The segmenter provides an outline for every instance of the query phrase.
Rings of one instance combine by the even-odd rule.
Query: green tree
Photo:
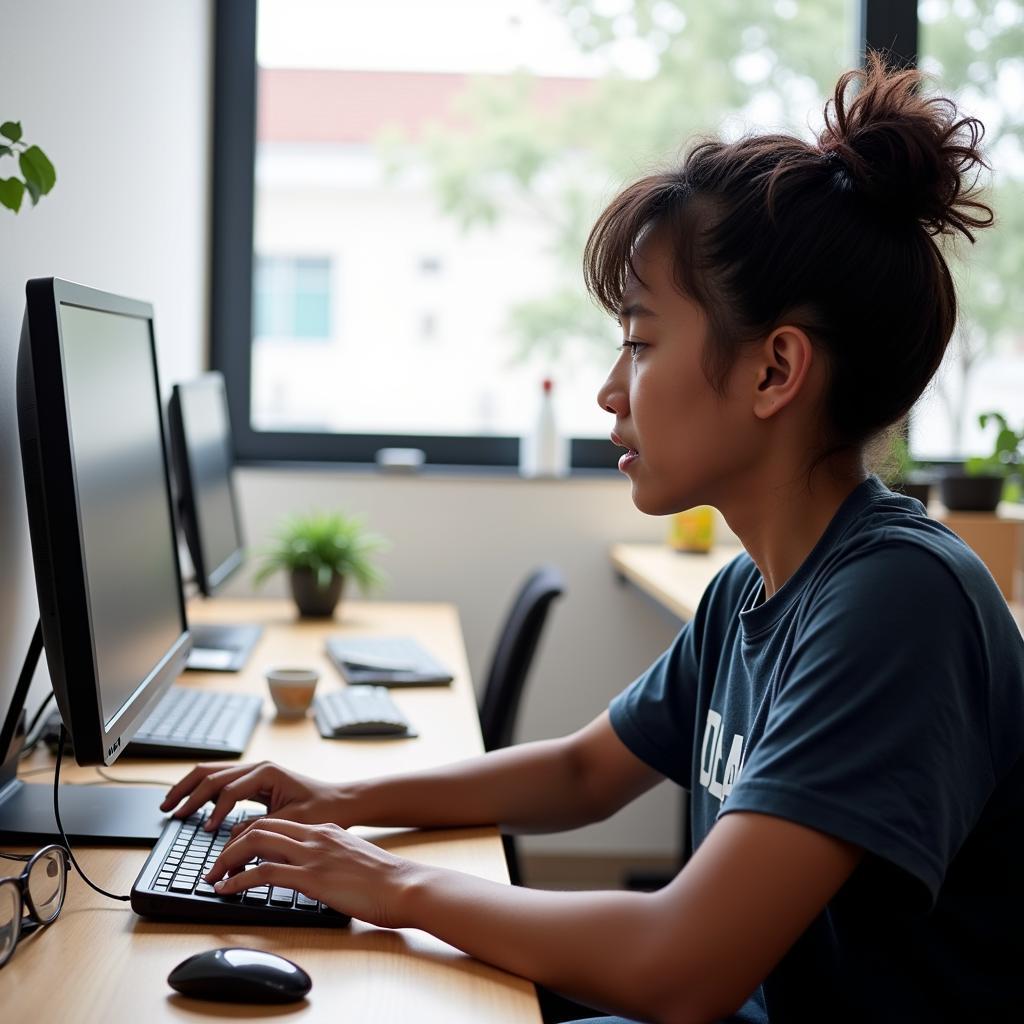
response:
[[[599,209],[624,182],[673,157],[695,135],[716,133],[724,117],[742,114],[755,96],[772,95],[779,120],[806,130],[808,95],[822,97],[851,58],[853,17],[846,0],[723,0],[711,5],[697,0],[634,0],[626,14],[604,14],[594,0],[549,0],[549,5],[565,18],[581,51],[607,60],[609,72],[574,98],[546,110],[539,81],[528,73],[476,80],[459,100],[459,122],[473,126],[471,132],[434,125],[426,131],[417,147],[404,149],[405,159],[426,160],[440,208],[467,231],[491,228],[506,216],[533,215],[548,227],[547,252],[555,269],[548,290],[510,310],[508,326],[516,356],[542,355],[550,362],[563,361],[587,345],[602,363],[606,362],[610,335],[607,317],[592,304],[582,288],[579,256]],[[630,77],[615,65],[615,52],[626,44],[647,57],[648,77]],[[401,161],[403,148],[395,138],[387,144],[393,167]]]
[[[986,127],[985,147],[994,168],[988,198],[996,213],[996,227],[980,233],[974,247],[958,241],[949,253],[961,306],[961,317],[955,341],[957,359],[953,366],[956,383],[937,381],[937,390],[950,423],[955,449],[960,451],[967,414],[972,375],[988,356],[1020,346],[1024,321],[1024,295],[1015,283],[1024,261],[1024,170],[1019,147],[1024,138],[1024,106],[1020,101],[1020,84],[1024,77],[1024,4],[1002,0],[929,0],[921,5],[921,39],[922,65],[942,89],[957,93],[965,110],[982,117]]]
[[[772,125],[810,134],[840,72],[856,63],[853,2],[839,0],[625,0],[614,14],[602,0],[547,0],[564,19],[581,51],[606,62],[609,73],[575,98],[546,110],[538,81],[530,74],[478,79],[460,100],[459,119],[474,130],[431,127],[410,158],[426,161],[440,207],[467,231],[489,229],[506,217],[535,216],[548,228],[547,251],[555,268],[548,290],[510,310],[508,326],[516,355],[543,354],[551,363],[586,344],[605,361],[610,333],[607,321],[584,294],[579,261],[588,231],[601,207],[622,184],[673,158],[694,136],[764,127],[765,111]],[[1024,105],[1006,102],[1007,83],[1024,79],[1024,15],[1021,4],[1007,0],[927,0],[921,4],[924,65],[943,91],[959,94],[967,111],[985,115],[988,150],[998,158],[1022,141]],[[960,261],[962,246],[951,252],[964,312],[959,332],[960,374],[964,385],[985,356],[1021,333],[1024,292],[1013,286],[1024,260],[1024,204],[1019,171],[1002,170],[990,193],[1001,227],[983,233],[968,262]],[[615,63],[624,46],[646,58],[647,77],[628,77]],[[965,414],[964,400],[947,388],[944,398],[957,437]]]

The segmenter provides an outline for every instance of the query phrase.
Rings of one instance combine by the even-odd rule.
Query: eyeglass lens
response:
[[[12,952],[19,933],[21,912],[20,895],[17,886],[11,882],[0,883],[0,964],[4,963]]]
[[[52,849],[39,856],[32,865],[28,875],[28,892],[32,908],[41,923],[46,924],[53,920],[61,908],[65,885],[65,864],[61,850]]]

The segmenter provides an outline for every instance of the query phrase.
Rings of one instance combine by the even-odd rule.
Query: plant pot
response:
[[[1005,480],[1002,476],[983,475],[949,474],[941,477],[939,481],[940,498],[944,506],[951,511],[972,511],[991,512],[995,510],[1001,499]]]
[[[930,497],[931,487],[931,482],[926,480],[899,480],[892,483],[890,487],[893,491],[918,500],[927,508]]]
[[[295,569],[290,572],[290,583],[292,595],[301,617],[331,617],[341,597],[344,583],[344,577],[334,573],[326,589],[319,586],[316,573],[309,569]]]

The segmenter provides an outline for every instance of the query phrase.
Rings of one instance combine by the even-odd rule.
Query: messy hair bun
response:
[[[960,117],[954,102],[943,97],[924,98],[919,94],[923,76],[914,69],[887,74],[879,54],[870,54],[867,69],[843,73],[825,109],[825,127],[817,140],[824,159],[833,161],[838,176],[847,178],[850,187],[895,216],[904,214],[918,221],[933,235],[959,232],[974,242],[973,228],[989,226],[994,218],[991,209],[977,199],[979,174],[987,165],[979,152],[985,126],[975,117]]]
[[[975,230],[992,224],[992,210],[979,198],[978,175],[987,166],[979,149],[984,127],[976,118],[961,116],[951,99],[923,94],[923,76],[916,70],[891,71],[873,54],[864,69],[842,74],[825,111],[825,124],[816,144],[785,134],[750,135],[735,142],[705,141],[691,148],[679,166],[630,184],[608,205],[593,228],[584,253],[584,276],[591,294],[615,316],[637,247],[653,229],[673,245],[676,286],[705,310],[708,322],[703,368],[711,384],[720,391],[743,344],[758,342],[783,323],[803,328],[824,358],[828,372],[824,444],[817,457],[861,447],[908,412],[939,367],[957,319],[954,283],[936,239],[958,234],[973,242]]]

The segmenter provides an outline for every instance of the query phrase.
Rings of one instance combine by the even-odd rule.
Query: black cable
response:
[[[64,846],[67,851],[72,864],[84,881],[96,892],[115,900],[125,902],[130,901],[130,896],[113,894],[93,883],[84,872],[78,863],[71,849],[70,844],[62,825],[59,812],[59,780],[64,744],[66,737],[66,729],[62,722],[60,732],[54,779],[54,792],[53,801],[55,820]]]

